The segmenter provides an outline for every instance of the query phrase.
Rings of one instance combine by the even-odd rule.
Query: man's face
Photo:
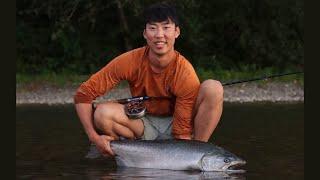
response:
[[[155,22],[147,23],[143,35],[147,42],[152,52],[160,56],[165,54],[174,49],[174,47],[175,39],[179,36],[180,32],[180,31],[179,27],[175,26],[175,24],[170,20],[166,20],[168,21],[159,22]]]

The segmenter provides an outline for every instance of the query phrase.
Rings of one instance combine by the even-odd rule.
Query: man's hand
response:
[[[95,139],[93,143],[94,143],[101,154],[106,157],[110,156],[114,156],[114,154],[110,146],[110,141],[115,140],[115,138],[111,136],[103,135],[99,135],[101,136],[97,136],[99,137]]]

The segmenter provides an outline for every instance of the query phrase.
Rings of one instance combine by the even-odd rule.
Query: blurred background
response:
[[[175,5],[180,17],[181,25],[181,34],[176,43],[175,48],[192,63],[201,80],[212,78],[223,80],[256,76],[260,74],[272,74],[291,71],[302,71],[304,62],[304,4],[303,0],[217,0],[213,1],[179,0],[165,1]],[[97,71],[115,57],[126,51],[146,45],[142,35],[144,26],[141,16],[144,7],[158,1],[152,0],[98,0],[94,1],[86,0],[49,0],[45,1],[37,0],[17,0],[16,19],[17,52],[16,69],[16,76],[17,82],[22,82],[30,76],[67,76],[85,77]]]

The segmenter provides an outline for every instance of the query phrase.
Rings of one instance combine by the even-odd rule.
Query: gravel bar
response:
[[[304,102],[304,88],[303,86],[293,82],[291,83],[267,82],[269,83],[245,83],[227,86],[224,87],[224,102],[240,103],[255,102],[270,102],[299,103]],[[46,104],[50,105],[59,104],[73,104],[73,96],[78,86],[57,87],[46,85],[40,85],[28,87],[22,87],[16,84],[16,105],[33,104]],[[129,88],[125,87],[123,88],[116,88],[112,90],[104,96],[97,99],[98,101],[102,101],[111,99],[115,99],[126,98],[131,97],[130,93]]]

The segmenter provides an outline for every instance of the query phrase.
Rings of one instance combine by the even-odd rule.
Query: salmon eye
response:
[[[230,163],[232,161],[228,158],[225,158],[224,161],[226,163]]]

